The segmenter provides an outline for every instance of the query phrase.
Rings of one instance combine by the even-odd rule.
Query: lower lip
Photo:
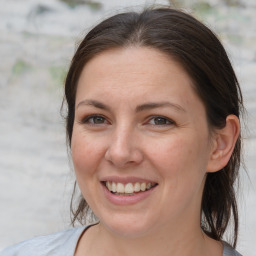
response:
[[[112,203],[118,205],[130,205],[138,203],[142,201],[151,195],[152,191],[153,192],[157,186],[154,187],[149,190],[142,192],[137,193],[133,195],[128,196],[116,195],[112,193],[108,190],[104,184],[101,184],[105,195],[108,200]]]

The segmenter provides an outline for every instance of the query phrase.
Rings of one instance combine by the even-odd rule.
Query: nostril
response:
[[[128,165],[141,163],[143,159],[143,155],[141,151],[135,148],[128,149],[120,148],[117,151],[117,148],[113,148],[113,146],[112,146],[106,151],[105,155],[105,159],[109,162],[110,162],[115,166],[119,167],[120,168],[126,167]]]

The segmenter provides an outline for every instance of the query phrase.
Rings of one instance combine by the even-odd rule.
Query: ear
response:
[[[240,133],[240,123],[238,117],[234,115],[229,115],[226,119],[226,124],[224,128],[216,130],[212,140],[212,148],[209,161],[208,162],[207,168],[207,172],[216,172],[220,170],[226,166],[231,156],[235,146],[238,137]]]

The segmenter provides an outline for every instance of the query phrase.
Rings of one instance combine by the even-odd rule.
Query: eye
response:
[[[93,115],[89,116],[83,119],[82,122],[83,123],[87,123],[89,124],[96,125],[104,124],[108,123],[105,117],[98,115]]]
[[[160,126],[163,125],[173,125],[174,123],[175,122],[167,118],[161,116],[157,116],[152,118],[151,118],[148,123],[151,125],[156,125]]]

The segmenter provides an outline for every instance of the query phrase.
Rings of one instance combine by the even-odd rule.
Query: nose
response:
[[[135,136],[135,131],[130,131],[132,130],[127,127],[122,127],[124,128],[119,128],[114,131],[109,141],[109,145],[106,151],[105,155],[105,159],[115,166],[119,168],[124,168],[134,164],[134,165],[139,164],[143,161],[143,154],[141,149],[140,148],[140,141],[138,137],[139,136]]]

